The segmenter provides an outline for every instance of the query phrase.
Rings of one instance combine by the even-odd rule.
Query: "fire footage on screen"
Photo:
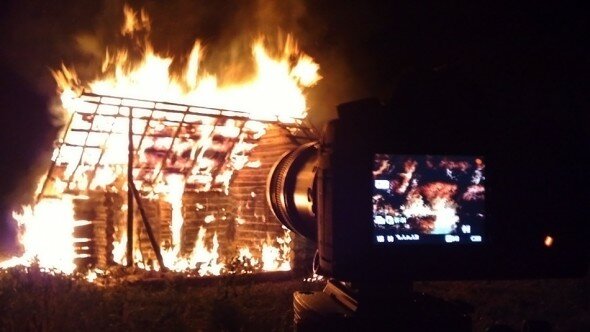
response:
[[[422,243],[481,243],[483,239],[483,230],[485,219],[485,167],[484,158],[477,156],[406,155],[376,154],[374,160],[373,175],[374,179],[373,204],[374,242],[379,244]]]

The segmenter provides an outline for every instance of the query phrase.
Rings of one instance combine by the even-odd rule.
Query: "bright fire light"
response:
[[[22,214],[14,213],[13,217],[17,220],[21,232],[20,241],[24,249],[25,254],[0,263],[0,268],[5,268],[17,265],[28,265],[36,260],[41,268],[53,270],[68,274],[73,272],[75,268],[74,260],[76,256],[74,248],[74,228],[79,221],[74,221],[74,214],[72,196],[66,195],[59,199],[49,198],[39,201],[34,207],[24,206]]]
[[[187,258],[180,253],[184,220],[182,199],[185,186],[198,184],[201,192],[221,185],[226,193],[234,171],[247,167],[259,167],[261,162],[249,160],[248,154],[256,145],[253,141],[265,134],[265,121],[279,121],[293,123],[305,117],[308,110],[304,90],[320,81],[319,66],[312,58],[300,51],[294,38],[288,35],[282,44],[271,48],[266,38],[260,37],[252,41],[251,52],[243,55],[243,59],[254,59],[254,74],[221,84],[217,77],[201,66],[206,53],[201,43],[196,40],[181,73],[172,72],[171,66],[176,59],[158,54],[148,39],[151,23],[144,10],[139,13],[125,6],[125,21],[120,31],[122,36],[141,46],[143,59],[132,59],[128,49],[107,50],[102,66],[102,74],[89,82],[81,82],[74,68],[63,67],[52,72],[58,86],[65,120],[71,118],[65,141],[57,141],[65,147],[55,150],[52,159],[60,173],[50,179],[49,184],[38,186],[42,192],[59,198],[42,198],[34,207],[24,207],[22,214],[14,214],[20,229],[24,255],[0,263],[0,268],[18,264],[29,265],[36,259],[42,267],[70,274],[75,270],[75,242],[88,240],[74,238],[75,221],[72,192],[79,195],[89,190],[102,190],[114,193],[124,193],[127,189],[122,180],[127,174],[129,112],[133,112],[132,135],[135,147],[141,139],[142,144],[137,154],[138,163],[159,164],[148,151],[170,148],[171,152],[192,162],[191,166],[176,159],[174,167],[189,171],[185,177],[162,173],[163,163],[146,176],[134,168],[135,183],[138,188],[144,181],[154,183],[151,199],[163,199],[171,205],[172,217],[170,228],[172,239],[168,246],[161,245],[165,265],[173,271],[198,270],[199,275],[219,275],[225,267],[218,253],[219,244],[217,234],[207,237],[205,228],[200,228],[193,251]],[[252,261],[261,262],[263,271],[289,270],[289,233],[285,237],[263,242],[259,258],[250,257]],[[221,126],[211,117],[154,112],[154,108],[181,104],[204,111],[210,108],[227,110],[247,114],[245,120],[228,119]],[[115,231],[112,254],[113,261],[125,264],[126,230]],[[199,140],[175,140],[168,130],[176,127],[180,132],[179,122],[199,124],[194,134]],[[220,136],[235,142],[223,165],[206,153],[210,149],[217,151],[224,146],[213,139]],[[100,106],[80,97],[82,91],[115,98],[102,98]],[[134,259],[138,266],[148,268],[135,242]],[[147,128],[156,134],[149,137],[140,136]],[[252,255],[249,248],[240,248],[240,255]],[[215,216],[205,218],[206,224],[215,221]],[[90,272],[87,279],[94,280],[97,273]],[[236,216],[240,224],[248,223],[246,219]],[[123,204],[120,212],[125,213],[127,207]]]

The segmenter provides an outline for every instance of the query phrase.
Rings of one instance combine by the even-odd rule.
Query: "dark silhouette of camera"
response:
[[[303,145],[285,155],[277,162],[268,179],[267,197],[274,214],[289,229],[317,243],[314,272],[332,279],[321,294],[295,294],[295,312],[309,321],[326,322],[318,312],[329,312],[337,317],[349,317],[354,313],[373,312],[362,320],[363,324],[378,323],[385,312],[376,303],[396,303],[405,317],[413,317],[397,327],[416,330],[416,321],[427,322],[422,327],[447,326],[457,331],[467,326],[462,309],[445,309],[443,303],[411,294],[411,282],[418,280],[510,279],[583,276],[587,271],[588,249],[583,245],[587,238],[587,229],[578,189],[584,176],[579,166],[581,154],[574,142],[579,138],[571,123],[556,117],[554,123],[547,123],[548,115],[533,117],[528,109],[518,112],[500,112],[494,107],[474,109],[468,101],[474,97],[444,90],[444,80],[420,90],[421,84],[408,84],[387,104],[375,99],[365,99],[338,105],[338,118],[327,124],[320,140]],[[424,320],[417,313],[430,306],[438,307],[443,316]],[[338,300],[345,312],[332,311],[323,305],[326,297]]]

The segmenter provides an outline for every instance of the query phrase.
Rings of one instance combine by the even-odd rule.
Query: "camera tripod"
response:
[[[359,284],[354,284],[333,280],[329,280],[323,291],[311,292],[294,292],[294,322],[296,331],[372,331],[376,330],[399,331],[471,331],[471,323],[470,308],[431,296],[411,291],[411,281],[399,281],[386,284],[375,282],[367,282]]]

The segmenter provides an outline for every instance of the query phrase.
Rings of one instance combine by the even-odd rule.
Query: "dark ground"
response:
[[[223,279],[206,285],[199,285],[180,280],[158,283],[121,284],[105,288],[63,277],[50,276],[33,269],[26,273],[19,268],[0,272],[0,330],[5,331],[230,331],[284,331],[293,329],[292,293],[296,291],[317,291],[323,287],[323,283],[309,283],[298,279],[258,282],[240,278]],[[546,321],[552,324],[555,331],[588,331],[590,327],[590,281],[588,277],[581,279],[526,280],[516,281],[428,282],[415,283],[414,290],[474,308],[471,314],[473,331],[484,331],[493,324],[502,324],[519,332],[524,319]]]

